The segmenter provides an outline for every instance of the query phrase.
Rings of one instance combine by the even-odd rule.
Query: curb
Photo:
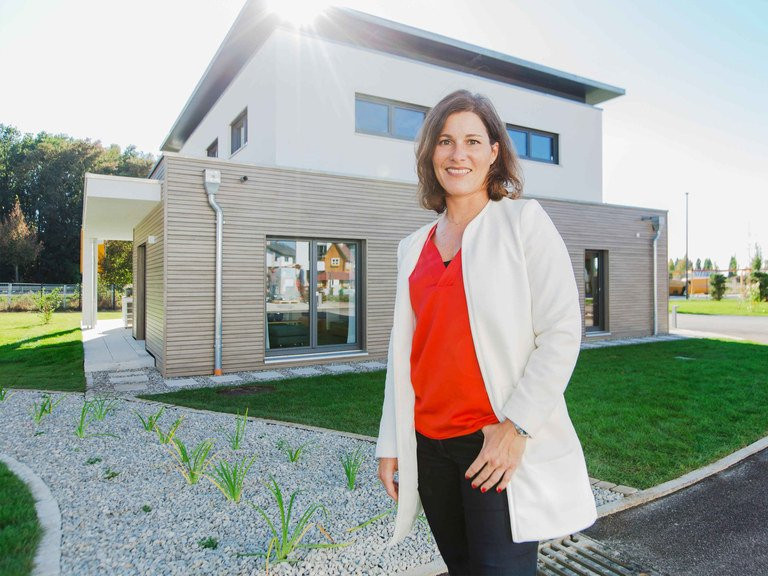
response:
[[[597,509],[599,518],[647,503],[678,491],[726,469],[738,463],[748,457],[768,447],[768,437],[765,437],[710,464],[672,480],[627,496],[621,500],[604,504]]]
[[[43,531],[43,535],[37,549],[34,560],[33,576],[60,576],[61,538],[61,516],[59,507],[46,484],[30,468],[13,458],[5,454],[0,454],[0,461],[6,464],[13,473],[26,484],[35,500],[36,512]]]

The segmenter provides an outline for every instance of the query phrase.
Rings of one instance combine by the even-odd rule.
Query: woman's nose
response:
[[[467,152],[465,145],[461,143],[457,143],[453,148],[452,153],[452,159],[456,159],[458,160],[466,158]]]

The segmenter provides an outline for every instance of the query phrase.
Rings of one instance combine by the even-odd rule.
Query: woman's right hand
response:
[[[379,458],[378,469],[378,475],[387,493],[393,500],[398,501],[398,482],[394,479],[394,475],[398,468],[398,458],[393,458],[384,457]]]

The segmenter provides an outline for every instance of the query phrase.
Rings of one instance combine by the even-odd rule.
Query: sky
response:
[[[599,105],[603,110],[603,198],[604,202],[668,210],[669,256],[682,258],[685,253],[685,196],[688,192],[689,258],[708,258],[725,268],[732,254],[746,267],[757,243],[768,257],[768,0],[577,0],[419,0],[342,0],[343,5],[624,89],[627,94]],[[30,133],[45,131],[137,148],[155,154],[243,5],[245,0],[132,0],[0,0],[0,122]]]

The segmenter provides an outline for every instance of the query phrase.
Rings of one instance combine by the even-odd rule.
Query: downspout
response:
[[[220,170],[204,169],[204,185],[209,204],[216,214],[216,239],[215,262],[215,307],[214,362],[214,375],[218,376],[222,374],[222,256],[223,232],[223,213],[220,206],[216,203],[215,196],[220,187],[221,177]]]
[[[661,234],[661,229],[664,223],[664,218],[660,216],[641,217],[643,221],[650,221],[655,234],[652,240],[653,242],[653,336],[658,335],[658,306],[657,302],[658,298],[658,240]]]

